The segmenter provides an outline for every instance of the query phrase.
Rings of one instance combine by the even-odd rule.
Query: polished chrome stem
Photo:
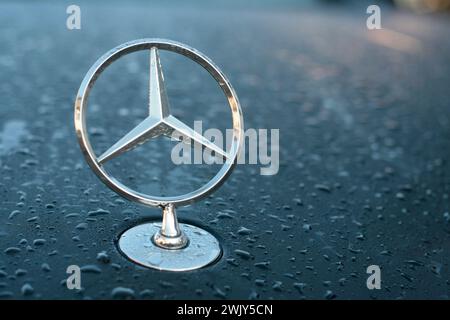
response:
[[[177,217],[176,212],[175,206],[172,204],[168,204],[163,207],[163,219],[161,228],[153,237],[153,242],[158,246],[165,249],[181,249],[187,246],[189,241],[186,236],[180,228]]]

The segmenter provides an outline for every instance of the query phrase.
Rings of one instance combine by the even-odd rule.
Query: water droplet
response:
[[[34,292],[34,288],[29,284],[27,283],[23,285],[21,289],[21,292],[23,296],[29,296],[33,294]]]
[[[116,287],[111,291],[111,295],[113,299],[135,299],[135,291],[129,288],[120,287]]]
[[[107,253],[106,251],[102,251],[98,253],[96,259],[101,262],[105,264],[109,263],[110,262],[110,258]]]

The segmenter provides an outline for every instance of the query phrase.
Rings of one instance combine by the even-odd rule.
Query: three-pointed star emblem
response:
[[[108,161],[153,138],[163,135],[169,137],[179,137],[184,142],[190,143],[191,140],[203,146],[211,151],[215,152],[216,156],[220,156],[226,159],[230,158],[229,154],[175,117],[170,112],[169,105],[164,83],[164,79],[157,47],[150,48],[150,69],[149,92],[149,116],[140,123],[102,154],[97,160],[99,164],[103,164]],[[175,130],[177,134],[173,135]]]

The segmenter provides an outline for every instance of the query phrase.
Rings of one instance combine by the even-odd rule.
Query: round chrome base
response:
[[[131,261],[142,266],[167,271],[186,271],[198,269],[208,265],[217,260],[221,255],[221,248],[217,239],[210,233],[198,227],[192,225],[180,223],[180,226],[189,240],[188,244],[184,248],[178,249],[164,249],[158,246],[153,242],[152,238],[161,229],[161,223],[153,222],[138,225],[127,230],[121,235],[118,244],[120,251]]]

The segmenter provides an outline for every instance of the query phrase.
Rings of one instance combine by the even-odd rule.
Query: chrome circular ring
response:
[[[96,174],[109,188],[130,200],[150,206],[185,205],[193,202],[208,195],[221,185],[231,172],[235,165],[243,142],[243,132],[244,132],[242,111],[236,94],[229,81],[220,69],[205,55],[195,49],[183,44],[169,40],[161,39],[140,39],[125,43],[114,48],[99,58],[89,70],[85,76],[78,91],[75,103],[75,114],[74,118],[77,137],[83,153],[88,163]],[[206,69],[219,85],[226,97],[232,112],[233,134],[231,146],[229,152],[230,158],[226,160],[217,174],[206,184],[194,191],[183,195],[166,197],[148,195],[132,190],[113,177],[109,176],[104,167],[100,165],[90,143],[86,127],[86,110],[89,93],[101,73],[113,62],[124,55],[137,51],[150,49],[154,47],[163,50],[175,52],[191,59]]]

